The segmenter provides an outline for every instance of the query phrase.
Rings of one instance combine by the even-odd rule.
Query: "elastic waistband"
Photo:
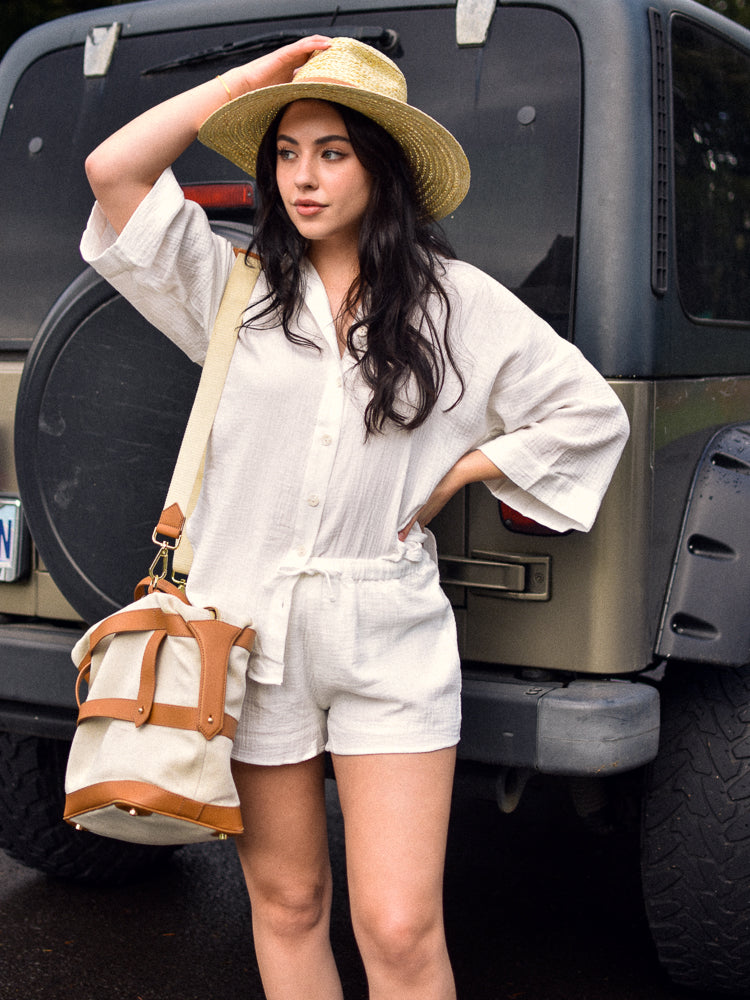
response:
[[[400,558],[393,561],[383,557],[374,559],[340,558],[324,558],[314,557],[309,560],[299,575],[319,575],[355,581],[382,581],[402,578],[438,568],[434,562],[426,552],[422,552],[420,560]]]

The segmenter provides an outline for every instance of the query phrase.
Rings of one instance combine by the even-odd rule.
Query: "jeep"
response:
[[[92,201],[82,164],[98,142],[141,111],[252,56],[312,32],[354,36],[393,57],[406,74],[411,102],[436,117],[461,140],[472,166],[471,193],[443,226],[458,255],[497,278],[577,346],[609,381],[628,411],[632,435],[591,533],[554,534],[497,502],[481,484],[468,487],[435,520],[443,584],[456,610],[463,664],[463,726],[457,781],[514,809],[530,776],[542,774],[567,784],[582,818],[601,827],[639,802],[643,899],[662,966],[677,984],[741,996],[750,990],[750,571],[750,32],[689,0],[352,0],[335,6],[315,0],[149,0],[73,15],[36,28],[17,41],[0,64],[0,665],[0,843],[12,856],[49,873],[90,879],[123,878],[155,861],[159,851],[78,833],[61,822],[63,773],[76,716],[71,648],[86,626],[124,605],[156,554],[151,539],[197,382],[198,370],[80,260],[78,245]],[[252,230],[256,190],[249,177],[196,143],[174,165],[186,195],[203,205],[217,231],[246,246]]]

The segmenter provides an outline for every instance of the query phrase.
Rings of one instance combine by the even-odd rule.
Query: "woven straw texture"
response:
[[[373,48],[350,38],[335,38],[329,49],[315,53],[297,73],[294,82],[260,89],[230,101],[211,115],[199,130],[200,141],[221,154],[254,177],[257,155],[261,141],[277,112],[291,101],[302,99],[319,99],[339,103],[365,114],[386,129],[403,147],[429,215],[438,220],[453,212],[468,192],[470,177],[468,160],[456,139],[441,125],[429,116],[407,104],[406,80],[394,62]]]

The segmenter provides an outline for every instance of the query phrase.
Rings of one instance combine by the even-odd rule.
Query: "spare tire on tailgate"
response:
[[[133,587],[146,573],[156,553],[151,536],[164,500],[200,374],[200,368],[154,328],[104,280],[88,268],[61,296],[41,327],[30,349],[19,390],[15,426],[15,456],[20,492],[31,533],[40,556],[61,592],[87,623],[94,623],[132,600]],[[236,244],[248,243],[248,227],[216,226]]]

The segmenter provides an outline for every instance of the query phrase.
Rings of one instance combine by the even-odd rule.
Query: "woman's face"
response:
[[[356,247],[361,222],[369,201],[373,180],[355,155],[343,119],[336,109],[326,102],[306,99],[291,103],[282,115],[277,132],[276,179],[280,195],[290,219],[302,236],[311,241],[340,248],[350,245]]]

